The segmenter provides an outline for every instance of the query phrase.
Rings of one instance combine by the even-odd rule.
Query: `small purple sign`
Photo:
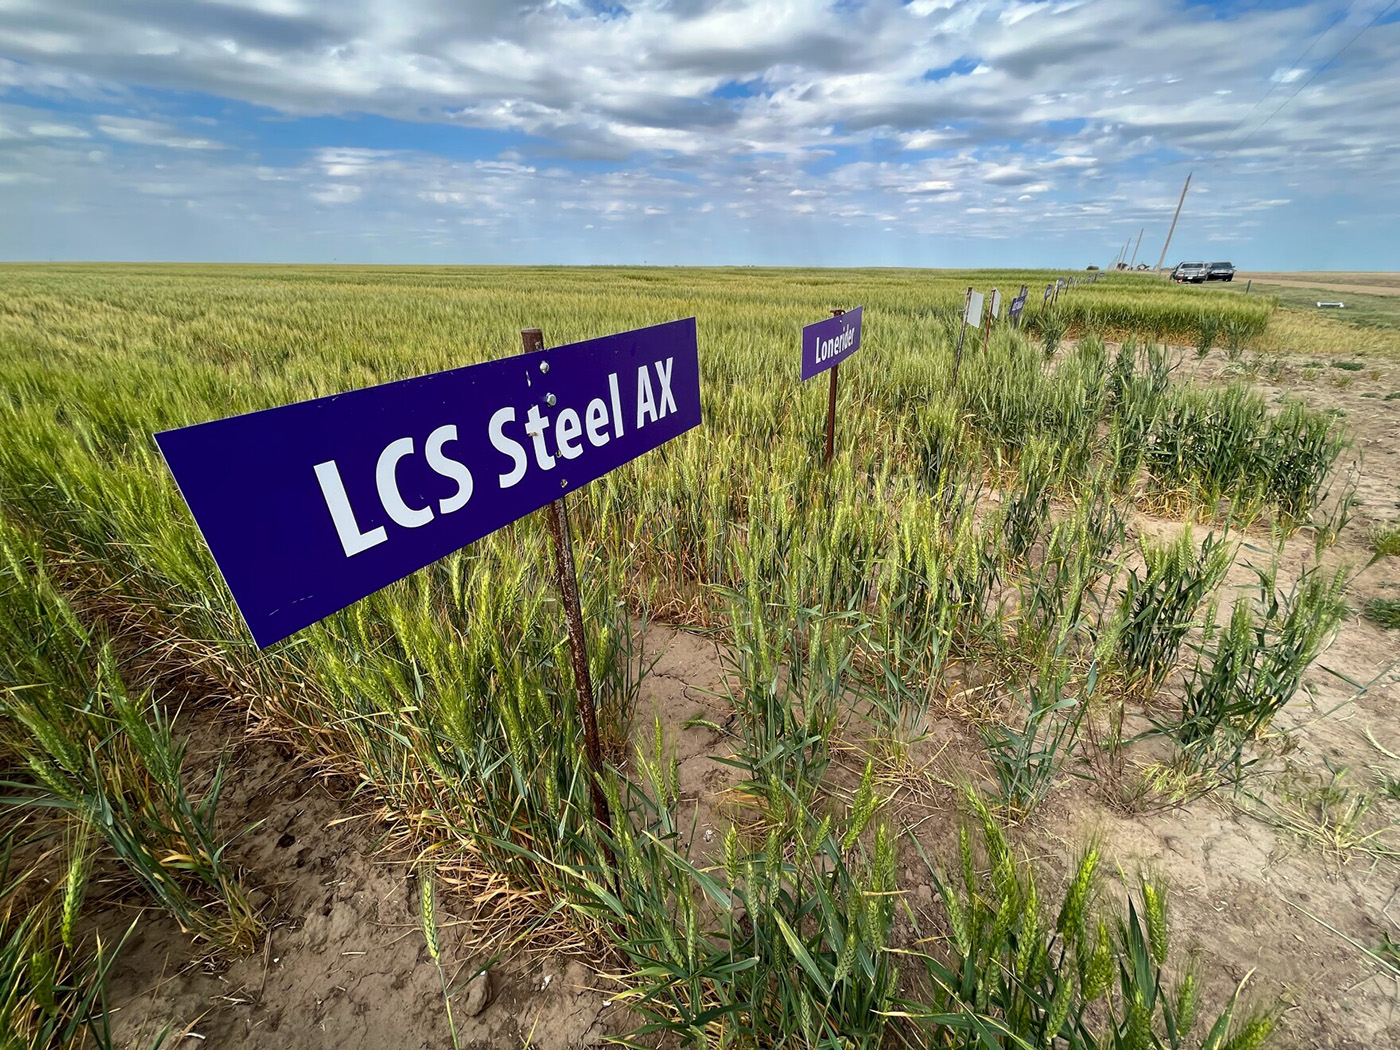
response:
[[[1019,328],[1022,314],[1026,304],[1029,289],[1023,283],[1017,296],[1012,299],[1008,311],[1008,316],[1014,327]]]
[[[688,319],[163,432],[154,436],[258,646],[265,647],[557,499],[700,424],[701,418],[696,321]]]
[[[863,307],[856,307],[837,316],[806,326],[802,330],[802,352],[801,377],[805,381],[831,368],[858,350],[860,346]]]

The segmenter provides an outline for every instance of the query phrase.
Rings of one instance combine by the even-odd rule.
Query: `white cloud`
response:
[[[83,129],[68,124],[54,123],[35,123],[28,126],[28,132],[35,137],[46,138],[90,138],[90,133]]]
[[[358,200],[363,192],[363,188],[352,184],[340,183],[333,183],[320,186],[313,190],[312,194],[313,198],[324,203],[339,204],[347,204]]]
[[[98,116],[94,123],[100,133],[115,140],[138,145],[197,150],[215,150],[225,148],[223,144],[204,138],[183,135],[167,124],[147,119],[115,116]]]
[[[1263,121],[1311,71],[1282,68],[1334,15],[1319,3],[1218,14],[1177,0],[923,0],[696,2],[637,0],[615,15],[584,3],[412,0],[251,0],[242,4],[8,0],[0,84],[44,105],[0,106],[0,136],[25,187],[12,206],[43,206],[87,191],[72,163],[108,169],[109,193],[150,197],[149,186],[214,197],[295,243],[375,227],[375,241],[405,245],[446,215],[484,230],[482,244],[507,255],[533,222],[604,217],[610,251],[651,244],[659,225],[690,230],[677,249],[702,244],[714,215],[737,215],[798,261],[817,232],[842,222],[870,228],[897,213],[899,237],[1005,237],[1028,229],[1041,238],[1117,238],[1170,214],[1185,170],[1198,172],[1180,237],[1247,230],[1248,216],[1334,198],[1341,178],[1354,208],[1400,196],[1400,164],[1390,123],[1400,107],[1400,25],[1378,25],[1276,117]],[[383,149],[373,133],[346,121],[341,142],[320,123],[314,147],[271,146],[247,115],[188,111],[179,91],[270,108],[278,118],[369,114],[415,126],[414,148]],[[116,144],[99,162],[76,150],[84,135]],[[170,162],[180,172],[151,175],[152,164]],[[952,67],[974,75],[925,76]]]

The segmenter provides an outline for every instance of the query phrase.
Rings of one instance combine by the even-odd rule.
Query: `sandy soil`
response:
[[[1382,630],[1356,613],[1308,678],[1311,694],[1283,712],[1259,773],[1235,798],[1221,793],[1175,808],[1137,812],[1112,802],[1120,785],[1093,778],[1069,778],[1014,836],[1023,850],[1059,876],[1091,836],[1102,845],[1110,871],[1150,866],[1170,878],[1176,949],[1201,948],[1210,999],[1219,1002],[1249,973],[1247,999],[1284,1004],[1280,1046],[1357,1050],[1400,1045],[1400,987],[1357,947],[1400,938],[1400,845],[1395,834],[1400,804],[1381,795],[1377,778],[1400,774],[1400,632]],[[146,908],[114,980],[118,1045],[143,1048],[165,1023],[187,1037],[171,1044],[291,1049],[451,1046],[437,975],[423,947],[408,859],[379,849],[380,827],[348,805],[341,785],[310,781],[289,753],[224,726],[236,749],[225,811],[264,822],[234,848],[274,923],[266,951],[249,958],[202,963],[170,920]],[[1351,523],[1327,558],[1357,567],[1350,603],[1359,611],[1372,596],[1400,597],[1400,558],[1368,566],[1367,527],[1400,519],[1400,401],[1383,398],[1400,387],[1400,366],[1377,358],[1359,373],[1320,367],[1299,356],[1259,372],[1256,385],[1271,398],[1287,392],[1344,412],[1352,434],[1357,503]],[[683,805],[694,807],[697,853],[710,853],[728,828],[724,791],[737,773],[714,760],[730,752],[726,738],[706,727],[681,728],[696,716],[722,726],[731,713],[724,695],[725,654],[707,637],[653,625],[644,641],[657,662],[644,684],[636,721],[643,736],[657,714],[678,752]],[[477,1017],[456,1016],[464,1048],[593,1046],[629,1027],[629,1018],[608,1001],[607,984],[582,957],[517,953],[492,967],[493,999]],[[910,760],[883,782],[894,798],[885,812],[945,856],[955,822],[952,783],[983,774],[981,750],[971,726],[943,714],[934,718]],[[469,951],[470,924],[450,924],[471,907],[443,894],[445,956],[455,983],[481,964]],[[1331,783],[1370,803],[1354,829],[1342,829],[1322,790]],[[905,855],[901,888],[916,913],[932,907],[927,873]],[[1214,380],[1239,369],[1217,352],[1182,369]],[[1288,543],[1285,562],[1294,571],[1313,547],[1306,529]],[[1137,514],[1133,531],[1166,535],[1182,524]],[[860,767],[861,730],[852,722],[843,739],[851,772]],[[115,903],[104,920],[114,929],[129,923],[138,900]],[[1252,575],[1244,558],[1231,579],[1242,584]],[[1363,845],[1342,841],[1375,832]]]
[[[272,927],[262,951],[244,958],[199,958],[173,922],[154,908],[135,909],[142,901],[113,902],[102,922],[116,936],[136,917],[136,929],[122,954],[111,985],[116,1046],[147,1049],[163,1027],[172,1030],[166,1047],[223,1047],[364,1050],[440,1048],[452,1045],[438,974],[425,948],[409,858],[380,848],[381,827],[346,803],[344,786],[308,778],[290,753],[270,741],[254,739],[236,743],[222,812],[262,823],[230,850]],[[490,967],[490,998],[478,1015],[467,1014],[465,994],[454,994],[454,1016],[462,1046],[488,1050],[513,1050],[528,1045],[545,1050],[597,1045],[638,1023],[610,1003],[604,982],[578,956],[521,951]],[[450,986],[458,990],[487,960],[472,952],[472,924],[456,917],[471,910],[469,903],[440,894],[441,948]]]

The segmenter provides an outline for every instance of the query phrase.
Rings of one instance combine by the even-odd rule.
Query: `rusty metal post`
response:
[[[834,450],[834,439],[838,386],[838,378],[839,362],[830,369],[828,409],[825,436],[825,465],[829,469],[832,461]],[[840,316],[844,313],[844,309],[834,309],[831,316]]]
[[[544,508],[546,524],[551,537],[554,554],[556,584],[565,608],[569,645],[577,692],[579,713],[583,724],[586,754],[591,771],[590,782],[594,818],[604,831],[611,835],[610,811],[602,787],[603,764],[591,676],[588,660],[565,497],[561,496]],[[540,329],[521,329],[523,350],[528,353],[544,349],[544,340]],[[616,863],[611,851],[607,849],[609,859]]]
[[[970,304],[973,288],[969,286],[966,292],[964,306],[962,313],[960,330],[956,347],[953,374],[953,382],[956,383],[958,378],[967,324],[967,315]]]

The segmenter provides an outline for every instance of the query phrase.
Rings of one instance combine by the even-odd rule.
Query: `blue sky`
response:
[[[1400,206],[1400,3],[1158,0],[755,0],[751,2],[546,0],[0,0],[0,258],[405,263],[507,262],[965,266],[1102,266],[1144,229],[1139,260],[1155,264],[1186,172],[1195,176],[1169,258],[1228,258],[1245,268],[1395,269]]]

